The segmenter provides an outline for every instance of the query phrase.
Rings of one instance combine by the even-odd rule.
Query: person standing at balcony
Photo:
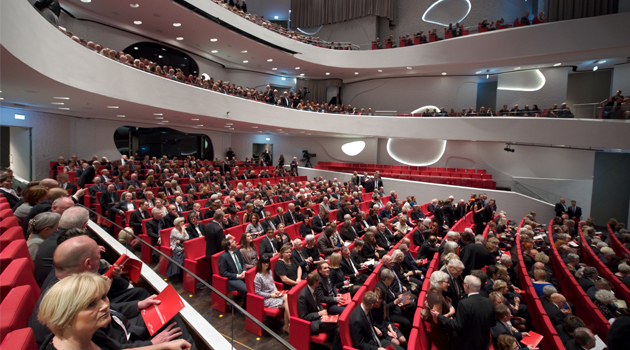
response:
[[[58,0],[38,0],[34,3],[34,7],[38,9],[41,13],[44,18],[56,27],[57,27],[59,23],[59,19],[61,8]]]

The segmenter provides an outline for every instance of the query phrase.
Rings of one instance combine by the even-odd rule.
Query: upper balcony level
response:
[[[121,64],[85,49],[54,29],[25,1],[3,1],[1,7],[2,103],[78,117],[117,120],[154,124],[193,127],[202,130],[218,130],[236,133],[280,133],[291,136],[326,135],[363,136],[390,138],[464,140],[549,144],[552,139],[554,144],[582,148],[630,149],[630,142],[627,137],[630,132],[630,121],[580,120],[507,117],[449,118],[363,117],[347,115],[313,113],[281,108],[177,83]],[[156,115],[164,119],[156,120]]]
[[[98,2],[84,3],[79,0],[67,0],[63,5],[76,17],[100,22],[145,36],[198,54],[221,63],[227,67],[281,75],[318,79],[339,78],[347,82],[376,78],[407,76],[438,75],[445,71],[452,75],[466,75],[481,71],[491,73],[507,72],[517,66],[527,68],[551,66],[558,62],[579,67],[582,62],[601,59],[625,58],[630,48],[630,38],[610,34],[624,32],[630,13],[624,13],[499,30],[392,50],[344,51],[332,50],[302,43],[264,28],[208,0],[153,0],[149,3],[138,1],[139,7],[132,10],[126,2]],[[134,25],[134,21],[141,21],[141,25]],[[172,23],[182,24],[175,28]]]

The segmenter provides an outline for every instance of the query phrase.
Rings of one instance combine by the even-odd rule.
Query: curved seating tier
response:
[[[610,247],[614,250],[617,255],[625,259],[626,259],[630,258],[630,250],[627,249],[619,239],[615,236],[614,232],[610,226],[611,225],[607,225],[607,228],[609,232],[609,238],[608,243]]]

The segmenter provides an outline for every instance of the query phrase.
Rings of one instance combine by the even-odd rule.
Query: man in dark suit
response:
[[[568,213],[570,219],[572,219],[576,222],[576,226],[580,220],[582,215],[582,211],[581,207],[577,206],[575,200],[571,200],[571,206],[567,208],[567,215]]]
[[[269,211],[266,211],[265,214],[264,219],[260,221],[264,231],[266,232],[268,228],[271,228],[274,232],[276,229],[276,223],[272,221],[271,214]]]
[[[188,234],[190,238],[196,238],[200,237],[205,236],[204,231],[205,228],[203,224],[201,224],[198,220],[200,215],[194,212],[192,212],[188,215],[188,219],[189,223],[186,226],[186,231]]]
[[[567,213],[568,209],[566,205],[565,204],[565,199],[563,198],[561,198],[559,202],[555,204],[555,215],[561,217],[563,213]]]
[[[464,200],[462,198],[457,205],[456,207],[455,205],[454,211],[455,221],[457,221],[461,219],[466,216],[467,210],[467,206]]]
[[[374,187],[375,189],[379,189],[382,187],[384,187],[382,179],[379,175],[378,172],[375,172],[373,180]]]
[[[231,238],[226,238],[222,240],[221,245],[224,251],[219,258],[220,275],[228,279],[228,291],[238,291],[243,296],[243,307],[246,308],[246,301],[247,289],[244,280],[246,270],[246,266],[242,256],[239,250],[236,250],[236,242]]]
[[[179,217],[175,205],[172,204],[167,207],[168,211],[168,212],[164,217],[164,223],[165,227],[163,228],[169,228],[174,227],[174,220]]]
[[[198,187],[194,178],[192,178],[189,180],[189,184],[186,186],[186,190],[185,188],[186,193],[190,193],[191,188],[195,193],[199,192]]]
[[[286,91],[284,91],[283,95],[280,99],[280,106],[284,107],[288,107],[287,108],[291,106],[291,102],[289,99],[288,92]]]
[[[585,327],[581,327],[574,330],[573,338],[567,342],[565,346],[566,350],[578,350],[593,349],[596,344],[596,340],[591,330]],[[616,348],[610,345],[610,341],[607,348],[611,350],[616,350]],[[624,346],[618,349],[626,349]],[[627,340],[627,334],[626,337]]]
[[[298,312],[298,317],[302,319],[310,322],[310,334],[318,334],[322,332],[330,332],[329,338],[333,338],[332,350],[341,350],[342,348],[341,342],[339,336],[339,332],[337,323],[321,322],[321,317],[328,316],[328,311],[324,309],[315,291],[320,282],[320,276],[315,270],[307,276],[307,285],[300,291],[297,304]]]
[[[138,175],[135,173],[131,174],[131,175],[129,180],[125,181],[125,187],[128,188],[129,186],[133,186],[135,189],[139,189],[141,186],[140,182],[138,180]]]
[[[291,202],[288,206],[288,210],[284,215],[284,222],[286,226],[291,225],[296,223],[298,219],[298,215],[295,211],[295,204]]]
[[[278,225],[282,223],[286,225],[286,223],[284,215],[284,210],[282,207],[278,207],[277,210],[277,214],[276,216],[272,218],[272,221],[276,227],[276,229]]]
[[[317,265],[317,271],[320,276],[320,282],[315,289],[315,293],[319,301],[325,304],[328,312],[331,315],[341,314],[346,307],[337,305],[341,300],[341,295],[337,291],[335,286],[330,279],[330,268],[327,262],[322,262]]]
[[[59,187],[64,189],[66,190],[70,190],[70,195],[74,195],[77,191],[78,190],[77,185],[68,182],[69,177],[67,173],[59,173],[56,177],[59,184]]]
[[[170,182],[166,181],[164,184],[164,186],[159,188],[158,192],[163,192],[168,198],[168,196],[172,196],[174,194],[174,190],[173,190]]]
[[[361,304],[356,306],[352,312],[349,319],[350,329],[350,334],[353,347],[360,350],[378,350],[386,348],[390,346],[397,350],[403,349],[397,345],[392,343],[386,339],[380,340],[375,330],[373,321],[370,312],[374,306],[378,298],[377,294],[371,291],[367,291],[364,296]]]
[[[109,210],[112,211],[116,214],[121,215],[124,219],[125,215],[125,212],[130,210],[134,210],[136,209],[134,204],[132,200],[132,194],[128,192],[127,192],[124,199],[120,201]],[[125,219],[122,220],[125,221]]]
[[[517,349],[521,349],[525,348],[520,342],[523,337],[523,333],[519,332],[515,329],[508,323],[512,317],[511,313],[505,304],[500,304],[495,306],[496,317],[497,319],[496,325],[491,328],[492,341],[495,349],[498,349],[497,339],[500,335],[505,334],[513,336],[517,341]]]
[[[544,305],[544,309],[549,317],[554,327],[562,324],[564,318],[572,313],[569,305],[568,305],[564,296],[558,293],[555,293],[550,296],[550,302]]]
[[[354,260],[350,251],[347,246],[341,247],[342,258],[340,262],[340,268],[344,275],[350,278],[350,282],[354,284],[360,285],[364,283],[368,276],[367,274],[362,274],[358,271],[368,267],[364,263]]]
[[[274,231],[268,229],[266,232],[266,237],[261,240],[259,248],[259,256],[266,254],[271,257],[277,254],[281,248],[275,236]]]
[[[583,273],[583,277],[577,280],[578,284],[581,286],[585,293],[592,287],[595,285],[595,281],[597,280],[598,274],[597,269],[593,267],[587,266],[586,268],[585,266]]]
[[[491,328],[496,325],[495,309],[492,301],[479,295],[480,287],[480,281],[477,277],[469,275],[464,279],[464,289],[468,297],[460,301],[457,310],[455,319],[449,319],[433,309],[431,312],[434,321],[445,325],[453,330],[451,346],[454,349],[487,350],[489,347]]]
[[[388,234],[389,230],[387,228],[383,223],[379,223],[377,227],[377,231],[375,232],[376,244],[381,247],[385,249],[385,251],[389,251],[390,249],[390,245],[392,244],[393,240],[393,235]]]
[[[323,234],[321,234],[317,240],[317,246],[320,254],[324,255],[326,260],[333,253],[339,251],[341,247],[333,246],[331,239],[332,235],[336,233],[334,228],[331,226],[327,226],[325,229]]]
[[[324,217],[324,214],[321,210],[318,215],[315,215],[311,221],[312,230],[317,234],[321,233],[327,225],[327,221]]]
[[[304,248],[302,240],[296,239],[293,243],[293,248],[291,254],[291,259],[292,263],[300,266],[302,270],[302,278],[305,279],[308,272],[311,272],[313,265],[313,258],[307,255],[303,248]]]
[[[463,232],[461,235],[461,239],[464,244],[460,250],[460,257],[465,267],[463,274],[468,275],[473,270],[481,269],[486,266],[496,264],[496,260],[493,254],[491,253],[484,247],[483,242],[480,244],[474,243],[472,235],[468,232]]]
[[[96,202],[96,193],[107,191],[107,186],[101,184],[101,180],[100,177],[96,177],[98,178],[94,178],[94,185],[93,185],[88,188],[88,192],[91,198],[91,201],[94,205]]]
[[[608,335],[607,344],[608,350],[624,350],[630,348],[630,337],[628,337],[628,329],[630,329],[630,316],[622,316],[617,318],[611,326]]]
[[[100,168],[100,162],[96,161],[94,161],[91,165],[86,168],[85,168],[80,177],[77,181],[77,184],[79,188],[84,188],[86,183],[87,184],[92,183]]]
[[[147,211],[148,205],[146,200],[141,200],[139,203],[138,209],[131,213],[130,218],[128,225],[134,229],[134,233],[137,235],[142,233],[142,220],[149,219],[151,214]]]
[[[161,210],[157,208],[153,208],[151,212],[152,219],[146,223],[146,228],[147,234],[151,237],[153,246],[162,244],[161,243],[160,231],[165,227]]]
[[[222,210],[216,210],[211,221],[207,224],[204,229],[206,236],[206,256],[209,260],[212,255],[216,254],[222,250],[222,242],[226,237],[224,233],[223,228],[220,223],[223,219],[224,214]]]
[[[436,252],[439,252],[439,247],[437,243],[437,237],[433,236],[429,236],[429,238],[424,242],[422,244],[418,253],[416,257],[418,259],[427,259],[430,261],[432,260]]]
[[[459,281],[459,277],[463,272],[465,267],[463,263],[459,260],[455,259],[450,261],[448,265],[443,268],[443,271],[449,275],[449,285],[448,289],[444,295],[450,298],[454,308],[457,309],[458,305],[460,301],[464,296],[465,289],[461,285]]]

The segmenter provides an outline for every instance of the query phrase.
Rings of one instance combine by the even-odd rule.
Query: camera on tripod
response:
[[[312,153],[309,153],[308,150],[302,150],[303,156],[304,157],[300,160],[304,162],[306,167],[311,167],[312,169],[312,166],[310,162],[310,159],[316,157],[316,154]]]

